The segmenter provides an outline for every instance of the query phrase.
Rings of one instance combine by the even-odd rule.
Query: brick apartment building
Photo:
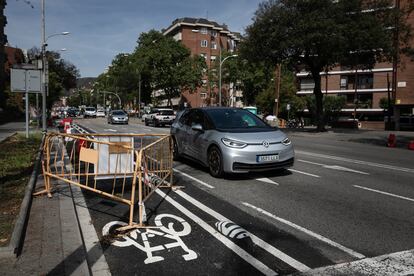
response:
[[[321,87],[323,92],[327,95],[332,95],[345,96],[347,100],[346,106],[342,111],[342,116],[352,118],[355,110],[355,99],[357,99],[356,117],[361,121],[363,127],[384,129],[387,117],[383,109],[380,105],[381,98],[388,99],[388,79],[390,83],[390,96],[395,102],[392,119],[395,125],[395,130],[404,129],[414,129],[414,61],[410,58],[405,56],[401,56],[401,62],[395,68],[392,63],[379,63],[371,70],[360,70],[356,71],[342,66],[338,66],[327,72],[321,72],[322,80]],[[298,87],[297,95],[307,95],[313,93],[314,84],[309,72],[301,72],[297,73]],[[412,13],[407,22],[414,28],[414,15]],[[395,69],[396,80],[394,85],[393,73]],[[405,4],[406,0],[400,0],[401,5]],[[414,39],[411,46],[414,47]],[[357,80],[355,88],[355,79]]]
[[[189,18],[185,17],[174,20],[170,26],[162,31],[164,35],[172,37],[190,49],[192,55],[199,55],[205,57],[208,68],[212,67],[215,61],[220,59],[220,53],[236,51],[241,37],[239,33],[231,32],[226,25],[221,25],[213,21],[201,18]],[[217,105],[218,101],[218,83],[211,83],[208,79],[208,73],[203,76],[203,85],[194,92],[182,91],[181,99],[174,99],[173,104],[178,106],[178,102],[182,103],[186,102],[189,106],[194,107]],[[223,96],[228,98],[231,106],[242,106],[242,92],[236,88],[233,84],[227,84],[222,82],[222,92]]]

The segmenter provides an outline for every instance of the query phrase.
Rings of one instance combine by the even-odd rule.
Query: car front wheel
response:
[[[220,150],[216,147],[215,146],[211,148],[208,154],[208,161],[209,171],[212,176],[216,178],[218,178],[223,176],[223,165],[222,156]]]

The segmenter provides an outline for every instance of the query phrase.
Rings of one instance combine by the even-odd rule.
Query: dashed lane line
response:
[[[319,177],[321,176],[313,174],[297,170],[293,169],[288,169],[289,171],[294,172],[305,175],[317,178],[321,178]]]
[[[197,182],[198,183],[208,188],[212,189],[216,188],[215,187],[200,180],[183,172],[179,170],[174,168],[173,170],[176,172],[177,172],[190,179]]]
[[[253,209],[260,213],[265,215],[280,222],[290,226],[291,227],[307,234],[308,235],[313,237],[330,245],[331,246],[336,248],[356,258],[361,259],[365,258],[365,256],[355,251],[335,242],[323,236],[318,234],[285,219],[278,217],[275,215],[267,211],[246,202],[241,203],[245,206]]]
[[[279,186],[279,183],[276,182],[268,178],[256,178],[255,180],[266,183],[272,184],[278,186]]]
[[[182,205],[167,195],[158,188],[155,192],[162,197],[180,211],[192,220],[227,247],[244,260],[257,269],[257,270],[266,275],[278,275],[275,271],[270,268],[254,257],[242,248],[223,235],[196,215],[190,211]]]
[[[295,150],[295,153],[314,157],[318,157],[322,158],[335,160],[352,163],[357,164],[366,165],[368,166],[381,168],[399,171],[410,173],[414,173],[414,169],[408,168],[389,165],[359,160],[340,157],[329,155],[315,153],[304,151],[299,150]]]
[[[310,269],[309,267],[302,263],[294,259],[261,239],[252,233],[247,231],[253,242],[254,243],[278,259],[284,262],[292,267],[297,270],[302,272]],[[225,221],[234,222],[229,219],[195,199],[187,194],[180,190],[177,190],[176,193],[183,198],[201,210],[213,217],[219,221]]]
[[[414,199],[398,195],[382,191],[373,189],[370,188],[357,185],[352,185],[356,188],[362,189],[373,192],[389,196],[405,200],[414,202]]]
[[[360,171],[356,170],[345,167],[334,165],[328,165],[315,162],[307,161],[309,160],[298,159],[297,161],[314,165],[322,166],[324,168],[341,171],[347,172],[351,172],[365,175],[369,175],[370,174],[362,171]]]

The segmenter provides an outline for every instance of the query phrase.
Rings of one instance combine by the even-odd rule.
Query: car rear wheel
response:
[[[148,127],[148,120],[146,118],[144,122],[146,127],[147,125]]]
[[[209,171],[212,176],[216,178],[222,177],[223,175],[223,169],[222,156],[220,150],[216,147],[215,146],[211,148],[208,154],[208,159]]]

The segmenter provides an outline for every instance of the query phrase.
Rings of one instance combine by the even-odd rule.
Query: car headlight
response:
[[[225,138],[223,138],[220,140],[224,143],[223,144],[229,147],[236,148],[243,148],[247,146],[247,143],[242,142],[229,139]]]
[[[291,144],[291,140],[287,137],[283,140],[282,141],[281,143],[286,146]]]

